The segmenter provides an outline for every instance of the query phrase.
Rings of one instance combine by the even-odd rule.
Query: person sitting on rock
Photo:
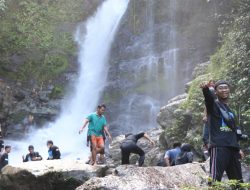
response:
[[[171,149],[167,151],[166,152],[164,157],[165,163],[165,164],[167,167],[172,166],[176,165],[175,164],[175,161],[176,157],[181,151],[180,146],[181,148],[181,143],[177,142],[173,144],[173,149]]]
[[[146,133],[142,132],[135,135],[130,133],[125,135],[125,139],[122,143],[120,147],[121,148],[122,164],[129,164],[129,159],[130,153],[138,154],[140,156],[139,159],[139,166],[142,166],[144,162],[145,158],[145,152],[137,145],[137,141],[141,138],[143,137],[147,139],[153,145],[155,144],[154,141],[152,141]]]
[[[188,163],[192,163],[193,161],[193,154],[191,150],[191,148],[192,148],[190,144],[189,144],[186,143],[182,145],[180,149],[181,151],[176,157],[175,161],[175,165],[180,165]]]
[[[47,146],[49,150],[48,149],[48,154],[49,156],[47,160],[61,159],[60,158],[61,154],[59,149],[58,147],[53,145],[53,141],[52,140],[48,140],[47,142]]]
[[[30,154],[27,154],[25,158],[23,155],[23,162],[34,161],[38,161],[42,160],[42,158],[39,154],[39,152],[35,152],[34,150],[34,146],[33,145],[29,145],[28,149],[29,153]]]
[[[2,168],[9,164],[8,155],[9,154],[11,150],[11,146],[6,145],[5,147],[5,151],[4,154],[1,155],[0,160],[0,172]]]

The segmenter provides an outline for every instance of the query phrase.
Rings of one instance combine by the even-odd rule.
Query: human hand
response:
[[[79,132],[80,135],[83,131],[83,129],[80,129]]]
[[[155,142],[151,140],[150,142],[152,146],[153,145],[154,147],[155,143]]]
[[[241,150],[239,150],[240,158],[240,159],[244,159],[245,155],[243,151]]]
[[[208,83],[207,82],[203,82],[200,84],[200,88],[203,89],[208,87]]]

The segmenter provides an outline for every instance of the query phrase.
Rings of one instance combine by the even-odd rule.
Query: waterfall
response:
[[[102,4],[93,17],[89,18],[86,24],[81,23],[77,28],[75,38],[79,48],[78,60],[79,64],[79,77],[75,85],[75,90],[67,104],[62,106],[62,112],[55,122],[34,132],[25,140],[20,142],[14,141],[8,142],[13,146],[13,150],[10,156],[10,164],[21,162],[21,155],[26,154],[28,145],[33,144],[35,148],[35,151],[39,151],[43,157],[43,159],[47,159],[47,152],[46,141],[50,139],[60,148],[62,154],[62,158],[76,159],[77,158],[87,158],[89,150],[86,146],[86,128],[84,134],[80,135],[78,133],[79,129],[82,125],[85,117],[90,113],[95,111],[97,105],[102,91],[106,84],[106,80],[108,69],[107,60],[108,62],[110,48],[120,21],[127,7],[129,0],[107,0]]]

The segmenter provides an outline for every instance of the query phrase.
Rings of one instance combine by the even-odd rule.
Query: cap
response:
[[[229,82],[228,82],[225,80],[220,80],[216,82],[215,85],[215,89],[220,85],[225,84],[229,86],[230,86]]]

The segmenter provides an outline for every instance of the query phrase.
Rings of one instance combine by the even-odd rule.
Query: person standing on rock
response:
[[[29,145],[28,149],[29,153],[30,154],[27,154],[25,158],[23,155],[23,162],[34,161],[38,161],[42,160],[42,158],[39,153],[40,152],[36,152],[34,151],[34,147],[33,145]]]
[[[11,150],[11,146],[6,145],[5,147],[5,151],[4,154],[1,155],[0,160],[0,172],[1,170],[4,166],[5,166],[9,164],[8,154],[9,154]]]
[[[206,108],[209,115],[209,123],[208,127],[209,131],[209,139],[210,161],[210,174],[213,181],[221,181],[224,171],[226,171],[228,178],[232,180],[237,180],[243,182],[242,177],[241,164],[239,160],[241,156],[239,146],[237,139],[237,133],[235,121],[235,116],[232,112],[228,105],[228,101],[230,92],[230,86],[228,82],[224,80],[220,80],[215,83],[215,93],[218,99],[215,99],[213,95],[209,89],[209,83],[202,83],[200,86],[202,89],[205,100]]]
[[[125,135],[125,139],[122,143],[120,147],[121,148],[122,164],[122,165],[127,164],[129,164],[129,158],[131,153],[137,154],[140,156],[138,162],[139,160],[139,166],[142,166],[144,162],[145,158],[145,152],[137,145],[137,141],[141,138],[143,137],[145,138],[153,145],[155,144],[153,140],[151,140],[147,134],[143,132],[135,135],[133,134],[127,134]]]
[[[82,133],[84,128],[89,124],[88,129],[88,136],[91,136],[91,146],[92,152],[91,150],[92,156],[92,165],[96,165],[96,158],[97,154],[105,155],[104,154],[104,132],[107,134],[111,142],[112,138],[107,127],[107,122],[105,116],[103,115],[106,109],[106,107],[103,103],[102,105],[98,105],[97,110],[96,112],[89,115],[85,120],[83,125],[79,131],[79,134]]]
[[[167,167],[172,166],[176,165],[175,164],[176,156],[181,153],[181,143],[179,142],[177,142],[173,144],[173,149],[166,151],[164,158],[165,162],[165,164]]]
[[[53,141],[52,140],[48,140],[47,143],[48,150],[48,154],[49,156],[47,160],[49,160],[60,159],[61,155],[59,148],[57,146],[53,145]]]

